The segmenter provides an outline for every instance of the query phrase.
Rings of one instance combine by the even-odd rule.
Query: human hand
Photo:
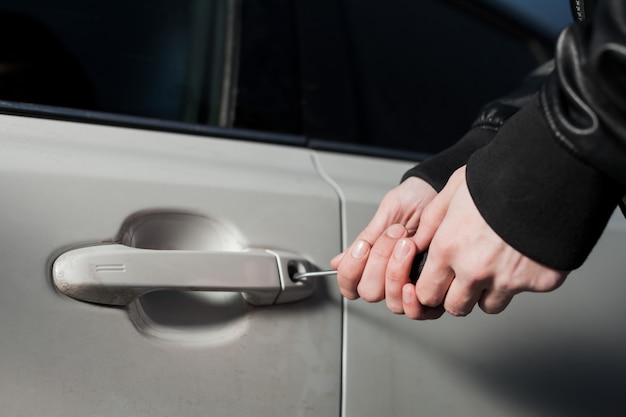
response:
[[[331,262],[331,266],[338,271],[337,278],[340,291],[347,299],[355,299],[361,297],[366,301],[375,302],[384,299],[387,292],[387,299],[392,299],[396,301],[396,310],[402,311],[401,293],[403,284],[408,282],[408,271],[405,277],[386,286],[385,274],[386,266],[391,255],[396,241],[400,238],[413,235],[418,227],[420,216],[425,206],[438,194],[426,181],[412,176],[387,193],[382,200],[376,213],[366,228],[362,231],[354,242],[342,253],[336,256]]]
[[[520,253],[500,238],[488,225],[477,210],[466,185],[465,166],[455,172],[441,192],[424,211],[420,219],[420,226],[413,238],[416,247],[429,247],[428,259],[416,284],[406,283],[402,289],[403,310],[408,317],[414,319],[427,319],[433,316],[424,308],[442,306],[449,313],[456,316],[464,316],[470,313],[477,303],[484,312],[494,314],[503,311],[515,295],[521,292],[547,292],[558,288],[567,276],[567,272],[553,269],[538,263]],[[398,270],[407,269],[407,260],[400,262],[391,257],[388,269]],[[400,239],[396,246],[407,245],[407,239]]]

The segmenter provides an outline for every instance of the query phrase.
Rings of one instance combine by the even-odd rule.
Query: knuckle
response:
[[[408,277],[404,276],[404,275],[397,271],[391,270],[391,268],[388,268],[385,276],[387,283],[396,286],[399,284],[403,284],[407,282],[408,282]]]
[[[360,281],[360,276],[342,276],[337,278],[339,288],[348,293],[355,293],[358,285]]]
[[[348,294],[343,293],[344,297],[350,300],[357,300],[359,298],[358,295],[350,293]]]
[[[378,288],[373,288],[369,286],[359,285],[357,288],[358,293],[362,299],[368,302],[378,302],[384,299],[384,291]]]
[[[430,205],[425,207],[420,216],[420,223],[429,224],[430,224],[434,223],[437,217],[436,214],[435,210]]]
[[[404,310],[401,304],[399,304],[396,302],[387,298],[386,303],[387,307],[392,313],[397,314],[403,314]]]
[[[431,244],[430,252],[434,254],[435,253],[437,254],[437,258],[439,258],[440,262],[445,262],[449,263],[449,261],[457,251],[456,239],[447,239],[435,238]],[[433,256],[430,257],[434,258]]]
[[[464,312],[452,309],[449,309],[445,311],[449,312],[447,313],[455,317],[464,317],[468,315],[469,314],[468,312]]]
[[[498,292],[494,292],[484,297],[479,300],[478,304],[481,310],[488,314],[498,314],[505,310],[510,303],[514,295],[513,293],[502,292],[500,291]]]
[[[357,287],[360,281],[360,275],[354,275],[338,274],[337,281],[338,286],[343,296],[351,300],[358,299]]]
[[[382,248],[381,247],[380,245],[374,245],[371,250],[370,253],[370,261],[372,260],[377,261],[384,260],[388,258],[388,252]]]
[[[484,283],[487,278],[484,274],[480,273],[481,269],[471,269],[468,271],[466,271],[463,277],[464,284],[470,289],[474,289],[480,287],[482,287]]]
[[[487,314],[493,315],[501,313],[504,309],[504,306],[482,306],[481,309]]]
[[[463,306],[451,305],[445,305],[444,307],[447,313],[453,316],[458,317],[464,317],[468,315],[471,311],[471,307],[470,310]]]
[[[560,287],[562,283],[564,278],[563,274],[556,272],[551,272],[549,273],[540,275],[534,282],[533,287],[534,291],[539,292],[550,292],[555,290]]]
[[[356,292],[349,289],[344,288],[340,287],[340,292],[342,295],[344,297],[350,300],[353,300],[358,299],[358,295]]]
[[[510,298],[505,298],[497,302],[480,302],[479,305],[480,309],[487,314],[493,315],[498,314],[505,310],[510,301]]]
[[[342,286],[354,289],[358,284],[361,280],[364,268],[364,262],[344,262],[337,268],[337,280],[340,286]]]
[[[436,307],[440,305],[441,301],[436,295],[432,294],[418,294],[418,297],[419,303],[425,306],[430,307]]]

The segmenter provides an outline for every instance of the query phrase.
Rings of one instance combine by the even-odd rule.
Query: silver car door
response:
[[[317,174],[309,151],[303,148],[19,116],[4,115],[0,117],[0,243],[0,407],[3,415],[88,416],[244,416],[335,416],[339,414],[341,311],[336,288],[320,279],[311,294],[281,299],[295,283],[281,282],[277,266],[281,261],[302,260],[295,268],[325,267],[340,247],[340,219],[337,193]],[[76,272],[79,263],[102,281],[100,290],[119,295],[127,283],[124,273],[133,268],[144,284],[154,276],[166,277],[122,302],[109,304],[105,298],[82,300],[54,281],[53,270],[57,260],[82,248],[106,251],[119,246],[149,254],[141,266],[118,257],[65,264],[56,274]],[[278,294],[261,306],[253,305],[261,284]],[[191,259],[205,256],[205,274],[191,271]],[[246,282],[230,269],[246,272]],[[283,278],[289,275],[286,262],[282,267]],[[119,288],[107,280],[113,273]],[[171,253],[184,254],[170,263]]]

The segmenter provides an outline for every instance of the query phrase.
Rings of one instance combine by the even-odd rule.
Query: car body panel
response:
[[[56,291],[49,275],[54,258],[74,247],[118,240],[120,232],[157,212],[209,219],[211,225],[198,233],[211,249],[237,251],[247,248],[283,250],[298,254],[316,264],[325,265],[340,248],[339,206],[335,192],[316,172],[308,149],[10,116],[0,116],[0,130],[1,232],[0,353],[0,408],[5,415],[91,416],[252,415],[338,415],[340,383],[341,310],[336,288],[320,281],[314,296],[304,301],[280,306],[251,307],[237,293],[155,293],[124,308],[106,307],[74,300]],[[164,238],[162,250],[171,242]]]

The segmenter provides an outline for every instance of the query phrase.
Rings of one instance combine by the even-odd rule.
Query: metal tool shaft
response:
[[[409,276],[412,283],[416,282],[425,264],[428,253],[428,250],[423,252],[419,253],[415,256],[411,270]],[[291,278],[294,281],[310,278],[324,277],[338,274],[336,270],[323,270],[321,271],[297,272],[292,275]]]
[[[299,280],[307,278],[322,277],[334,275],[338,274],[336,270],[324,270],[322,271],[317,271],[301,272],[293,274],[292,279],[295,280]]]

